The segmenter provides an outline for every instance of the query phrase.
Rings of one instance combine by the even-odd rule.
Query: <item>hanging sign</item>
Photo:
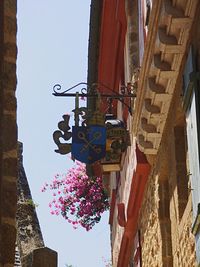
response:
[[[106,149],[105,150],[106,144],[106,128],[104,127],[92,125],[93,126],[73,126],[72,129],[72,156],[76,159],[87,164],[90,164],[101,159],[105,157]]]

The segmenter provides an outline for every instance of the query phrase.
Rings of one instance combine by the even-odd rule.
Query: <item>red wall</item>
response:
[[[125,4],[125,0],[104,0],[103,5],[102,19],[100,37],[99,57],[98,76],[98,83],[101,83],[118,92],[120,83],[123,79],[124,75],[124,48],[126,31],[127,25],[126,21]],[[110,93],[110,91],[104,87],[100,85],[99,91],[106,93]],[[102,111],[106,111],[106,105],[105,100],[102,106]]]

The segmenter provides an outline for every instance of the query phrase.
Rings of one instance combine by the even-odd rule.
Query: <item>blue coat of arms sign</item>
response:
[[[87,126],[89,127],[81,126],[73,126],[72,129],[72,151],[71,151],[74,158],[80,161],[85,163],[90,164],[101,159],[105,157],[106,149],[105,150],[106,142],[106,129],[105,127],[97,126]]]

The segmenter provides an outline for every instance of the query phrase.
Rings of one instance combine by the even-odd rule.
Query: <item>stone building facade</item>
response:
[[[198,1],[170,0],[141,0],[102,1],[100,6],[93,0],[93,4],[99,12],[101,19],[95,27],[95,33],[99,33],[98,39],[93,33],[94,27],[90,26],[90,42],[93,46],[92,54],[89,50],[89,81],[94,80],[109,87],[116,93],[120,93],[120,87],[131,83],[136,91],[135,99],[131,100],[132,114],[128,113],[125,105],[118,103],[113,103],[113,112],[116,118],[122,120],[130,134],[131,144],[123,155],[117,169],[112,163],[106,171],[101,161],[101,171],[103,178],[108,180],[111,206],[110,211],[111,240],[112,262],[114,267],[177,267],[200,266],[200,173],[199,169],[200,163],[199,151],[200,146],[199,79],[199,57],[200,53],[199,30],[200,5]],[[106,92],[106,87],[101,87],[99,93]],[[93,22],[93,9],[91,9],[91,25]],[[105,111],[105,103],[100,107]],[[90,69],[93,65],[93,73]]]
[[[0,2],[0,125],[0,172],[0,266],[4,266],[6,267],[13,266],[15,253],[16,229],[15,218],[17,203],[17,190],[16,186],[17,182],[17,137],[16,114],[16,99],[15,95],[16,85],[16,58],[17,54],[16,39],[17,24],[16,19],[17,4],[15,0],[4,0]]]

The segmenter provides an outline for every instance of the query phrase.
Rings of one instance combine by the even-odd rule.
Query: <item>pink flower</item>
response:
[[[88,177],[86,172],[85,164],[75,161],[76,166],[68,170],[67,174],[63,175],[56,175],[51,183],[46,183],[46,184],[50,190],[53,190],[53,200],[48,204],[51,209],[51,215],[61,215],[76,229],[78,225],[83,227],[87,231],[91,230],[94,225],[100,221],[101,215],[103,212],[109,208],[108,198],[104,190],[101,177]],[[42,189],[46,192],[46,187]]]

